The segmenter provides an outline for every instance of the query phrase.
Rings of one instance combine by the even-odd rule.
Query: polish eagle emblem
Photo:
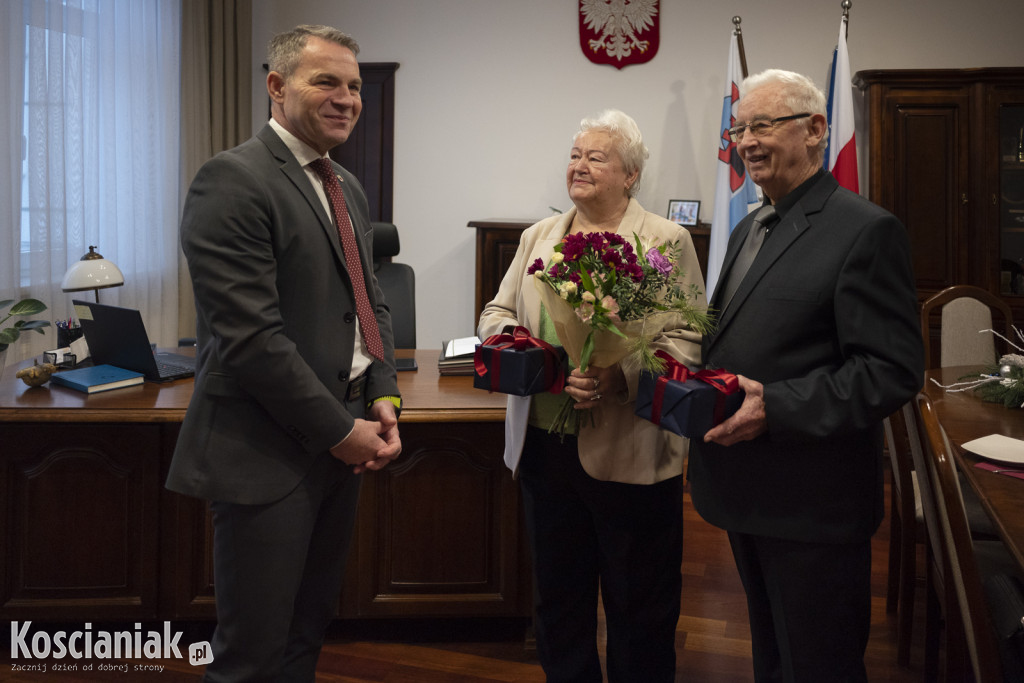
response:
[[[651,60],[657,51],[659,43],[658,26],[659,0],[580,0],[580,39],[581,47],[590,60],[602,64],[611,64],[620,69],[629,64],[638,64]]]

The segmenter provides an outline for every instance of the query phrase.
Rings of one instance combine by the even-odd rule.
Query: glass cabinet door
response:
[[[1001,252],[1000,273],[1000,289],[1003,294],[1024,295],[1024,104],[1004,104],[999,107],[1000,152],[999,167],[999,195],[998,199]]]

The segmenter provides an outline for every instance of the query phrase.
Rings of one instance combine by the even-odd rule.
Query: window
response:
[[[141,309],[151,337],[165,344],[176,338],[177,284],[177,225],[179,200],[180,2],[176,0],[10,0],[0,10],[8,53],[25,55],[22,64],[5,64],[6,91],[23,95],[3,104],[0,116],[9,162],[0,173],[0,204],[9,197],[11,207],[0,224],[0,241],[12,248],[0,250],[0,298],[31,296],[47,302],[53,319],[72,317],[71,296],[59,290],[64,271],[93,245],[125,273],[126,286],[102,292],[102,302]],[[54,341],[30,335],[18,357],[35,356]]]

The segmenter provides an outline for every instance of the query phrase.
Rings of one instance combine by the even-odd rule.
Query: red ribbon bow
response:
[[[476,348],[474,355],[474,366],[476,374],[482,378],[490,372],[483,360],[483,347],[491,347],[492,359],[494,353],[510,349],[522,352],[530,347],[544,349],[544,362],[545,382],[549,387],[548,391],[553,394],[558,394],[563,391],[565,383],[564,367],[554,347],[542,340],[532,337],[528,329],[522,326],[516,326],[511,334],[503,334],[493,335],[485,339],[481,345]],[[490,391],[499,391],[500,381],[500,363],[494,362],[491,371]]]
[[[669,381],[678,381],[683,382],[693,379],[704,382],[718,390],[714,411],[714,424],[720,423],[724,417],[725,397],[737,392],[739,388],[738,378],[734,375],[721,370],[702,370],[696,373],[689,370],[684,364],[680,363],[664,351],[658,350],[654,356],[666,362],[666,372],[657,378],[652,401],[651,421],[656,425],[660,425],[665,390]]]

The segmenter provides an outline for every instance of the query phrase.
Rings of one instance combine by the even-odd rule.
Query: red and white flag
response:
[[[852,85],[846,39],[847,18],[843,17],[841,21],[838,41],[834,54],[829,85],[829,99],[828,108],[830,135],[824,161],[824,167],[831,172],[840,185],[854,192],[859,192],[858,170],[852,90]]]

